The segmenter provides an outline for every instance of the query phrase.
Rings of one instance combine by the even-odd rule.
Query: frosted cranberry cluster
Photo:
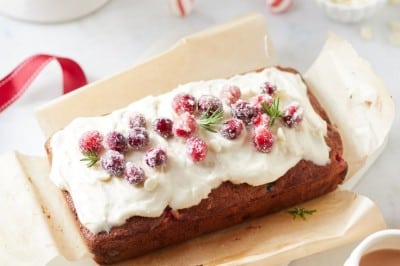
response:
[[[207,130],[219,134],[230,141],[238,138],[246,126],[250,132],[255,149],[260,152],[267,153],[272,149],[275,139],[273,132],[275,120],[289,128],[295,127],[302,119],[302,110],[297,103],[291,103],[282,110],[279,109],[279,99],[276,95],[276,86],[266,81],[260,88],[260,93],[248,101],[241,99],[241,89],[236,86],[226,86],[222,89],[220,98],[210,95],[202,95],[198,99],[187,93],[176,94],[172,101],[172,107],[177,116],[174,120],[164,117],[158,117],[152,121],[152,130],[165,139],[174,137],[181,138],[186,144],[187,155],[194,162],[200,162],[206,158],[208,150],[206,142],[195,134],[197,130]],[[161,168],[166,164],[168,156],[166,151],[158,147],[149,147],[149,135],[146,125],[146,119],[141,113],[135,113],[130,117],[128,125],[129,129],[127,136],[117,131],[110,132],[104,136],[95,130],[84,132],[79,141],[79,149],[85,157],[82,161],[86,161],[89,168],[99,161],[102,168],[113,176],[123,176],[130,184],[139,184],[145,181],[145,171],[133,162],[124,160],[126,153],[133,151],[145,151],[144,162],[151,168]],[[224,117],[223,102],[231,108],[231,117],[223,121]]]
[[[146,149],[149,142],[149,135],[146,129],[146,121],[143,115],[139,114],[134,114],[129,121],[129,129],[127,137],[121,133],[113,130],[104,136],[95,130],[83,133],[79,140],[79,147],[85,158],[81,159],[88,162],[87,166],[90,167],[100,161],[101,167],[112,176],[124,176],[127,181],[132,184],[139,184],[144,182],[145,178],[145,172],[141,167],[129,161],[125,162],[125,154],[130,150],[137,151]],[[166,163],[167,158],[165,152],[158,148],[150,148],[145,154],[145,162],[151,167],[160,167]]]

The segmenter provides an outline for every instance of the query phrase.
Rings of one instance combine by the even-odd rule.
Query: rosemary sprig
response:
[[[276,119],[284,116],[284,113],[279,110],[279,101],[280,101],[279,97],[276,97],[273,101],[271,105],[269,106],[263,102],[262,104],[261,102],[262,107],[267,115],[271,118],[270,124],[271,128],[274,124]]]
[[[306,216],[304,215],[311,215],[317,211],[318,210],[312,209],[314,210],[308,210],[304,208],[301,208],[295,207],[293,208],[288,210],[287,213],[291,214],[294,220],[297,216],[303,219],[304,220],[306,220]]]
[[[88,163],[86,164],[88,168],[92,167],[94,165],[99,161],[99,157],[97,153],[95,152],[90,151],[90,152],[84,154],[85,157],[80,160],[80,161],[84,161]]]
[[[199,126],[211,132],[216,133],[217,131],[214,127],[219,124],[220,124],[223,118],[224,113],[222,109],[219,108],[210,115],[208,110],[202,114],[200,118],[196,122],[200,125]]]

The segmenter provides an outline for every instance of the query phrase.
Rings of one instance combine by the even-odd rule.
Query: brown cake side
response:
[[[108,232],[93,234],[80,223],[76,215],[73,201],[68,192],[64,191],[65,198],[74,215],[88,247],[93,254],[96,261],[101,264],[108,264],[142,255],[150,251],[187,240],[206,233],[222,229],[242,222],[246,220],[275,212],[314,198],[335,190],[345,177],[348,165],[342,160],[342,145],[339,133],[331,124],[326,114],[313,95],[309,92],[309,98],[315,110],[328,124],[328,132],[326,141],[330,149],[330,163],[321,167],[309,161],[302,160],[275,182],[267,185],[255,186],[225,182],[217,188],[212,190],[208,197],[195,206],[177,211],[173,211],[167,208],[159,218],[151,218],[134,216],[127,220],[125,224],[113,228]],[[47,140],[46,147],[49,156],[51,159],[51,148]],[[295,70],[287,68],[279,68],[285,71],[297,73]]]

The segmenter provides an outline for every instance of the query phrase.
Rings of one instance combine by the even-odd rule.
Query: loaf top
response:
[[[73,200],[77,215],[82,225],[93,233],[108,231],[111,227],[123,224],[131,216],[159,217],[168,205],[173,209],[182,209],[196,205],[209,194],[212,189],[227,181],[238,184],[245,183],[256,186],[275,181],[303,159],[311,161],[318,166],[329,163],[329,148],[325,141],[327,130],[326,122],[315,112],[307,96],[307,88],[300,75],[276,68],[269,68],[261,71],[235,76],[229,79],[220,79],[188,83],[160,96],[149,96],[133,103],[126,108],[115,111],[110,114],[98,117],[78,118],[71,122],[67,127],[53,135],[49,142],[52,164],[50,178],[58,187],[69,192]],[[223,111],[219,107],[220,123],[235,117],[242,121],[242,132],[233,138],[215,131],[221,130],[221,124],[211,126],[207,129],[198,125],[190,135],[200,139],[208,148],[206,155],[200,153],[198,157],[188,156],[188,136],[167,136],[152,128],[153,121],[158,118],[169,118],[175,124],[184,113],[178,115],[172,103],[178,94],[187,93],[198,99],[205,95],[212,95],[219,98],[227,92],[227,88],[240,88],[240,100],[235,103],[229,103],[231,94],[221,100]],[[109,132],[116,131],[127,137],[132,129],[130,123],[132,115],[142,114],[147,125],[146,129],[149,141],[144,147],[132,148],[124,151],[124,161],[135,164],[144,174],[145,178],[142,183],[134,184],[120,173],[107,168],[107,160],[96,162],[90,167],[81,159],[83,155],[80,140],[85,133],[96,130],[102,136],[106,136]],[[263,99],[270,97],[269,106],[279,103],[280,114],[275,121],[271,123],[271,117],[267,118],[268,129],[271,134],[271,146],[265,147],[256,146],[254,138],[255,134],[254,117],[251,121],[247,119],[246,114],[235,112],[234,107],[241,102],[260,104],[255,99],[262,94],[268,94]],[[295,124],[285,123],[283,116],[290,106],[295,106],[299,116]],[[152,162],[147,156],[151,148],[160,148],[166,153]],[[203,110],[204,117],[196,117],[197,121],[207,119],[213,114],[208,106],[207,110]],[[107,151],[101,150],[98,156],[103,156]],[[191,150],[196,152],[198,148],[196,143]],[[265,112],[265,104],[260,111]],[[268,86],[273,90],[268,93]],[[199,104],[196,109],[202,109]]]

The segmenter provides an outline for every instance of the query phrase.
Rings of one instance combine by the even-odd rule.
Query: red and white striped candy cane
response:
[[[194,7],[194,0],[169,0],[169,5],[171,10],[175,15],[183,17],[189,15],[192,11]]]
[[[283,13],[287,11],[290,7],[292,4],[292,0],[266,0],[266,4],[272,13]]]

